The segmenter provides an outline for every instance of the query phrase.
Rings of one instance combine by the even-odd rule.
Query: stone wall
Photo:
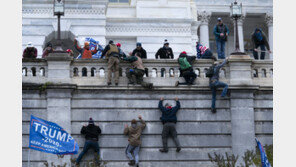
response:
[[[232,56],[229,63],[224,69],[224,75],[221,79],[229,84],[230,97],[223,98],[217,97],[217,114],[210,113],[211,97],[211,92],[207,84],[207,80],[204,76],[204,69],[211,64],[211,60],[199,60],[194,63],[194,68],[200,72],[195,85],[190,87],[184,86],[174,87],[173,83],[177,80],[184,80],[178,77],[178,66],[174,60],[143,60],[150,74],[143,79],[155,83],[156,87],[152,90],[147,90],[139,86],[131,87],[126,85],[127,81],[123,71],[119,87],[111,86],[107,88],[105,77],[106,70],[102,71],[97,70],[94,76],[90,76],[92,67],[107,69],[105,60],[98,61],[92,60],[70,60],[66,55],[52,54],[45,60],[23,60],[23,68],[27,69],[23,77],[23,166],[27,165],[28,146],[30,114],[59,124],[76,139],[80,147],[79,154],[84,144],[84,139],[80,132],[81,127],[91,116],[103,131],[99,141],[102,159],[108,162],[107,166],[121,167],[126,166],[128,161],[125,155],[125,148],[128,142],[127,137],[123,135],[124,124],[129,124],[131,119],[136,118],[140,113],[148,124],[143,133],[142,139],[143,143],[140,153],[140,163],[144,166],[189,166],[214,166],[209,160],[207,153],[232,153],[242,155],[245,150],[255,148],[255,136],[264,144],[272,144],[273,129],[272,82],[272,61],[255,61],[247,57]],[[175,146],[170,138],[169,143],[169,153],[163,155],[157,150],[162,147],[161,136],[162,125],[159,118],[161,114],[157,107],[160,97],[164,97],[169,102],[174,104],[173,97],[179,97],[181,104],[181,108],[177,114],[178,118],[177,129],[182,149],[180,153],[175,153]],[[78,155],[66,156],[61,160],[57,156],[31,150],[31,166],[43,166],[43,162],[69,163],[71,158],[76,158]],[[31,69],[34,67],[37,71],[44,67],[45,74],[33,76]],[[88,160],[94,158],[91,150],[83,160]],[[82,76],[82,67],[88,69],[87,76]],[[162,67],[167,70],[163,78],[160,72]],[[73,68],[78,68],[78,77],[73,74]],[[124,71],[129,65],[124,63],[121,66]],[[168,72],[170,68],[174,69],[174,76]],[[66,71],[61,74],[60,70]],[[220,89],[217,94],[221,93]]]

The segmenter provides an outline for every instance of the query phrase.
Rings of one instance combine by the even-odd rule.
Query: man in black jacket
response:
[[[183,76],[185,80],[185,83],[181,83],[178,81],[176,81],[175,86],[182,85],[193,85],[195,80],[197,76],[194,71],[192,67],[192,65],[193,63],[196,58],[196,56],[188,56],[186,52],[184,50],[179,56],[178,60],[177,60],[180,66],[180,76]]]
[[[266,36],[262,31],[262,30],[258,28],[257,27],[252,35],[253,51],[254,58],[257,60],[258,58],[258,49],[256,48],[260,47],[261,51],[260,59],[263,60],[265,57],[265,49],[266,51],[265,46],[270,54],[271,53],[269,44],[267,40]]]
[[[164,44],[164,46],[159,49],[155,55],[155,57],[157,60],[159,55],[160,59],[174,59],[174,55],[171,47],[169,47],[169,41],[168,43],[167,39],[165,39]]]
[[[83,126],[81,130],[81,134],[85,135],[85,144],[83,150],[80,154],[76,160],[76,165],[79,165],[80,162],[85,153],[91,148],[93,148],[97,154],[97,158],[96,159],[97,163],[99,163],[100,157],[100,150],[98,142],[98,137],[101,133],[101,131],[100,127],[95,125],[91,117],[88,122],[90,123],[86,126],[86,125]]]
[[[176,151],[176,152],[180,152],[181,150],[180,144],[178,139],[177,136],[176,126],[177,120],[176,114],[177,112],[180,108],[180,103],[177,97],[175,99],[176,102],[176,106],[174,107],[167,103],[165,104],[167,105],[163,106],[163,102],[164,98],[160,98],[159,104],[158,107],[161,111],[162,112],[162,116],[160,118],[163,124],[162,139],[163,145],[163,149],[158,150],[161,152],[168,152],[167,140],[170,134],[172,136],[177,148]]]
[[[143,59],[147,59],[147,55],[146,50],[142,48],[142,45],[139,41],[136,45],[136,48],[133,50],[132,55],[133,56],[135,56],[136,53],[140,53],[141,57],[139,58]]]

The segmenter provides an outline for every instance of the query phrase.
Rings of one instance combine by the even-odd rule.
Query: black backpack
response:
[[[214,65],[210,67],[209,68],[206,72],[206,77],[211,78],[214,74]]]

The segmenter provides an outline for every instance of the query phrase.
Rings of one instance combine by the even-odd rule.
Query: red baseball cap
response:
[[[117,47],[121,47],[121,44],[119,43],[116,44]]]
[[[184,52],[181,52],[181,54],[187,54],[186,51],[182,51]]]
[[[71,49],[67,49],[66,52],[69,52],[67,53],[71,52]]]

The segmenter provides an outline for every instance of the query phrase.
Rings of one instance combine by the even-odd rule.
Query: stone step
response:
[[[187,148],[203,148],[224,147],[231,147],[231,135],[178,135],[178,138],[182,147]],[[101,135],[99,138],[99,144],[101,148],[124,148],[127,146],[128,142],[128,137],[123,135]],[[162,146],[162,139],[161,135],[142,135],[141,139],[142,143],[141,146],[144,148],[161,148]],[[84,136],[80,135],[72,135],[72,136],[78,144],[81,150],[83,148],[85,140]],[[29,135],[23,135],[22,144],[23,147],[28,147],[29,145]],[[171,147],[176,147],[173,141],[170,137],[168,141],[168,146]]]
[[[231,148],[183,148],[180,153],[177,153],[175,148],[170,148],[168,153],[161,153],[159,152],[159,148],[141,148],[140,153],[140,160],[147,161],[172,161],[170,160],[177,161],[207,161],[209,160],[208,155],[208,153],[213,154],[214,152],[223,154],[226,152],[230,153],[231,152]],[[101,148],[100,153],[102,159],[108,161],[126,161],[127,159],[126,155],[125,154],[125,148]],[[37,161],[46,160],[45,155],[46,157],[46,153],[40,152],[34,151],[36,150],[31,150],[31,154],[30,157],[32,161]],[[86,155],[83,160],[89,160],[93,159],[93,150],[90,150]],[[22,157],[23,161],[27,161],[28,148],[23,148]],[[72,156],[74,159],[78,156],[77,154]],[[83,150],[79,150],[79,154],[81,151]]]
[[[135,118],[139,115],[142,115],[142,117],[151,121],[159,121],[161,114],[160,109],[142,109],[136,108],[122,109],[86,109],[80,108],[82,109],[72,109],[71,117],[72,121],[76,121],[87,122],[91,116],[95,121],[129,121],[133,118]],[[177,112],[177,117],[179,121],[230,121],[230,113],[229,109],[218,109],[216,114],[211,113],[210,109],[186,109],[182,108]],[[33,115],[37,117],[46,119],[47,115],[45,109],[23,109],[23,121],[30,121],[30,116]],[[264,117],[264,113],[260,114]]]
[[[97,100],[91,99],[81,99],[77,100],[72,98],[71,103],[72,108],[76,109],[77,108],[142,108],[140,109],[149,108],[153,108],[157,109],[159,100],[140,100],[136,99],[130,100],[131,99],[116,100],[118,99],[111,100],[95,99]],[[210,108],[211,104],[211,100],[180,100],[181,106],[181,108]],[[229,100],[225,99],[221,99],[217,101],[216,102],[216,106],[219,108],[228,108],[230,107]]]
[[[190,135],[199,134],[230,134],[231,132],[231,123],[229,122],[178,122],[176,125],[176,129],[179,135],[180,134],[192,134]],[[130,121],[128,122],[100,122],[99,125],[102,131],[102,134],[123,134],[124,129],[124,125],[126,124],[130,125]],[[147,122],[146,127],[143,132],[143,134],[159,134],[159,136],[162,132],[163,124],[160,122]],[[73,122],[71,126],[71,133],[74,134],[80,134],[80,131],[84,123],[80,122]],[[23,124],[23,134],[28,134],[29,132],[29,122]]]

